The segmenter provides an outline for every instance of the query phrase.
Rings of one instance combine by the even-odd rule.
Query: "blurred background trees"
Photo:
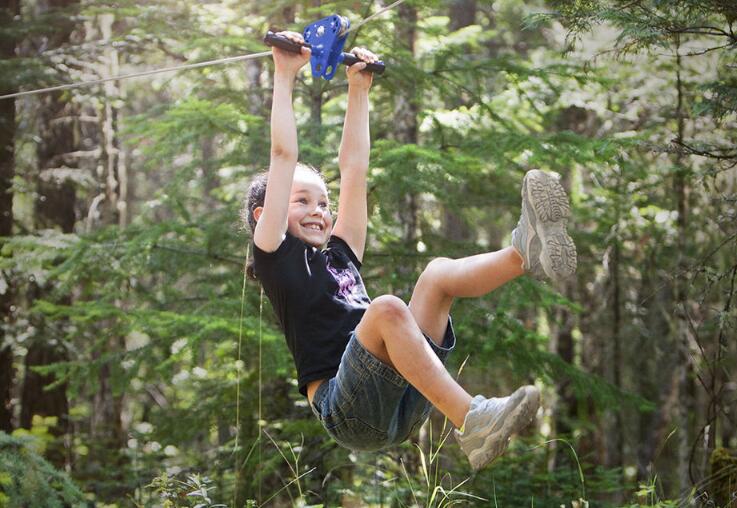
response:
[[[298,392],[288,350],[259,287],[242,277],[250,240],[237,218],[249,179],[267,167],[271,61],[263,59],[0,101],[0,428],[8,458],[34,435],[47,462],[72,477],[59,479],[59,499],[76,500],[77,488],[98,503],[153,505],[198,489],[207,496],[178,497],[178,503],[273,504],[438,504],[444,495],[476,504],[560,506],[582,498],[602,506],[655,505],[661,500],[733,503],[737,415],[735,281],[737,277],[736,6],[726,1],[416,1],[406,2],[350,34],[347,46],[363,45],[380,54],[389,68],[372,89],[369,247],[363,272],[371,296],[392,292],[407,299],[418,274],[433,256],[461,256],[507,246],[519,213],[520,178],[532,167],[559,172],[573,203],[572,233],[579,249],[577,277],[559,288],[522,278],[484,299],[459,301],[452,314],[460,343],[450,366],[472,393],[504,394],[523,382],[536,382],[546,394],[537,425],[492,467],[477,475],[451,493],[471,472],[452,440],[443,441],[443,419],[435,413],[413,442],[381,454],[349,453],[328,440]],[[100,2],[81,0],[12,0],[0,2],[0,94],[264,50],[260,39],[268,28],[296,29],[334,12],[356,23],[384,5],[378,2]],[[334,194],[338,192],[337,150],[345,105],[346,82],[341,71],[330,83],[302,75],[295,92],[302,160],[321,168]],[[0,471],[0,493],[29,493],[9,467]]]

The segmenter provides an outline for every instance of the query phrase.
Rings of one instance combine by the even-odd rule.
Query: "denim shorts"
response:
[[[323,382],[315,392],[311,406],[313,412],[331,437],[341,446],[354,450],[374,451],[400,444],[419,428],[429,415],[433,405],[425,398],[393,368],[381,361],[363,347],[353,331],[344,353],[336,376]],[[455,346],[455,336],[450,319],[443,340],[443,347],[437,345],[425,335],[427,342],[443,364]]]

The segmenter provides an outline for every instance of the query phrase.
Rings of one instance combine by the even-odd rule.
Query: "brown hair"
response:
[[[245,203],[240,213],[241,222],[244,229],[247,225],[251,232],[251,236],[255,232],[256,222],[254,215],[255,208],[264,206],[268,177],[268,171],[264,171],[256,175],[251,182],[246,196]],[[247,260],[246,270],[247,276],[253,280],[257,280],[254,270],[254,261],[252,256]],[[319,170],[310,165],[301,163],[297,163],[295,170],[306,170],[318,175],[322,179],[322,175]]]

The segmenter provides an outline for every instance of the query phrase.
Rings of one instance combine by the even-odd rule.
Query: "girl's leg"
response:
[[[459,429],[462,425],[471,403],[471,397],[452,377],[427,342],[407,305],[397,297],[386,295],[373,300],[356,329],[356,337],[365,349],[385,363],[392,366]]]
[[[480,395],[473,398],[452,378],[425,340],[423,332],[440,346],[446,330],[450,309],[455,298],[481,296],[528,271],[534,274],[543,273],[556,281],[573,274],[576,266],[575,244],[565,230],[570,210],[565,193],[556,176],[534,170],[527,173],[522,188],[523,206],[522,216],[512,236],[514,246],[498,251],[455,260],[440,258],[432,261],[418,280],[408,308],[399,298],[391,296],[380,297],[372,302],[356,330],[358,339],[367,350],[386,363],[390,364],[459,429],[455,435],[474,469],[479,469],[504,452],[511,435],[519,431],[532,420],[539,406],[539,390],[532,386],[522,387],[509,397],[487,399]]]
[[[409,307],[420,329],[436,343],[441,345],[448,321],[449,312],[455,297],[478,297],[486,294],[524,273],[522,266],[522,259],[515,248],[508,247],[499,251],[481,254],[459,259],[437,258],[430,262],[418,280],[413,292]]]
[[[357,338],[368,351],[385,363],[392,366],[457,427],[461,427],[470,405],[471,397],[452,377],[427,343],[423,332],[440,346],[447,326],[450,308],[455,297],[471,297],[485,294],[523,273],[521,258],[512,247],[500,251],[473,256],[456,260],[441,258],[433,260],[420,277],[414,291],[409,307],[399,298],[388,295],[381,296],[373,300],[356,329]]]
[[[545,276],[554,281],[560,281],[575,273],[577,259],[575,245],[566,231],[570,210],[567,196],[556,174],[531,169],[525,176],[522,187],[522,208],[521,217],[512,235],[512,246],[499,251],[455,260],[440,258],[431,262],[421,276],[413,292],[410,308],[421,329],[435,341],[442,341],[451,305],[455,297],[472,297],[484,295],[527,271],[534,276]]]

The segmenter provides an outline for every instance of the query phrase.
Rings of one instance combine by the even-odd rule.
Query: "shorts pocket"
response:
[[[325,430],[332,434],[334,433],[346,424],[345,418],[339,416],[334,414],[330,414],[321,418],[320,420]]]
[[[375,451],[383,448],[387,446],[387,433],[377,429],[358,418],[352,417],[347,417],[343,420],[344,424],[339,428],[335,429],[335,438],[340,444],[353,450],[364,451]]]

